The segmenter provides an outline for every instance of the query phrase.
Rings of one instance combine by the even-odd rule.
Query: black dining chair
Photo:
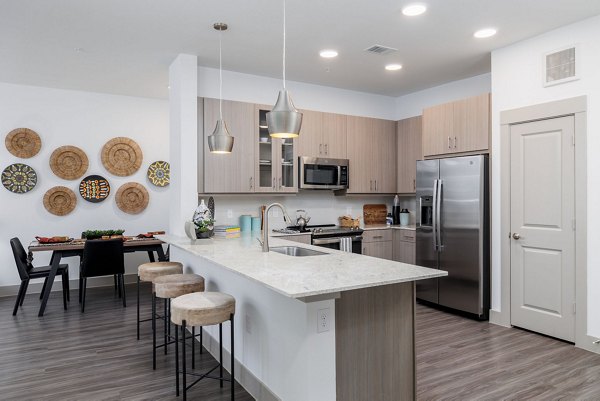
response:
[[[19,239],[15,237],[10,240],[10,243],[21,282],[13,312],[14,317],[17,313],[19,306],[22,306],[30,280],[32,279],[45,278],[42,295],[47,284],[47,279],[50,273],[51,266],[44,266],[34,267],[27,258],[27,254]],[[60,264],[56,274],[62,276],[63,292],[63,306],[66,311],[67,305],[69,290],[68,264]]]
[[[124,280],[124,259],[123,240],[119,238],[110,240],[86,240],[84,247],[83,255],[80,268],[80,283],[79,300],[81,304],[81,312],[85,312],[85,302],[87,282],[87,278],[92,277],[115,275],[119,277],[118,282],[122,294],[123,306],[126,307]]]

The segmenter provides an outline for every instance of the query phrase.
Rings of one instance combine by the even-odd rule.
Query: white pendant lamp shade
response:
[[[283,0],[283,84],[283,88],[279,93],[277,101],[273,109],[266,114],[268,129],[270,136],[276,138],[295,138],[299,136],[303,115],[295,108],[290,96],[285,86],[286,81],[285,76],[286,46],[286,17],[285,0]]]
[[[287,90],[283,89],[279,93],[277,101],[272,111],[266,114],[268,129],[271,137],[280,138],[294,138],[299,136],[303,114],[301,113],[295,108]]]
[[[227,24],[221,23],[215,23],[213,26],[215,30],[219,30],[219,91],[220,89],[219,98],[219,119],[217,120],[215,128],[213,132],[208,138],[209,149],[211,153],[222,154],[230,154],[232,151],[234,143],[234,137],[231,136],[222,115],[222,66],[221,43],[221,33],[228,28]]]
[[[224,154],[232,152],[234,141],[234,137],[231,136],[224,120],[218,119],[215,128],[212,134],[208,138],[208,142],[210,153]]]

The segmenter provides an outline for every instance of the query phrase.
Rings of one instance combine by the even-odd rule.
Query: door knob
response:
[[[512,237],[514,238],[512,239],[519,240],[520,238],[520,234],[516,233],[513,233]]]

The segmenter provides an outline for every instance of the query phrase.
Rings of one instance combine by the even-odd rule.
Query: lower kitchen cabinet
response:
[[[416,232],[413,230],[407,230],[400,229],[398,230],[394,230],[393,237],[393,260],[399,262],[411,264],[415,264],[416,257],[415,256],[416,252],[415,239]]]
[[[368,230],[363,233],[362,254],[368,256],[391,260],[393,256],[393,243],[391,230],[387,229],[380,230]]]

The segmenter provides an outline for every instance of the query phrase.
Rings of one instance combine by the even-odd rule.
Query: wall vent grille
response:
[[[578,71],[576,63],[578,56],[577,46],[568,46],[570,47],[544,54],[545,77],[544,82],[545,86],[549,86],[571,81],[578,79]]]
[[[374,45],[369,47],[364,50],[364,51],[375,54],[382,55],[389,54],[397,51],[397,49],[381,45],[376,44]]]

